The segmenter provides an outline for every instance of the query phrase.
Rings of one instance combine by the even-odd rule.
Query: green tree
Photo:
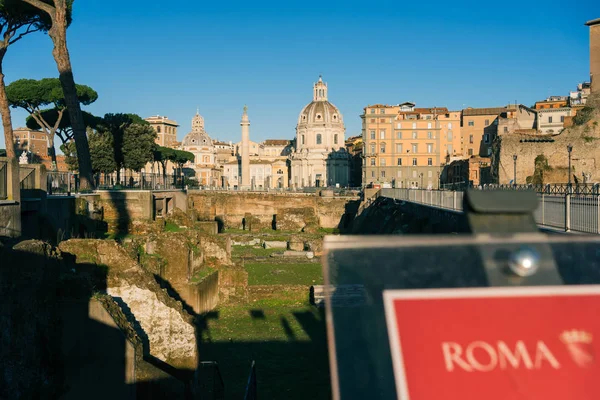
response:
[[[88,135],[91,157],[92,168],[95,173],[111,173],[115,171],[117,167],[117,165],[114,159],[114,145],[112,135],[109,133],[93,132],[89,132]]]
[[[25,79],[21,79],[11,83],[6,89],[7,98],[10,104],[13,108],[21,108],[27,111],[37,124],[49,137],[49,141],[48,150],[53,162],[56,163],[56,157],[54,145],[55,134],[61,125],[66,107],[65,96],[59,79],[55,78],[46,78],[41,80]],[[96,101],[98,97],[97,93],[90,87],[83,85],[76,85],[78,99],[81,104],[88,105]],[[42,109],[42,107],[51,105],[55,108],[47,111]],[[67,141],[61,138],[63,143]]]
[[[162,170],[163,178],[166,178],[166,170],[167,162],[173,157],[174,149],[166,147],[160,146],[156,146],[154,150],[153,161],[158,162],[162,166]]]
[[[68,110],[64,110],[58,128],[55,133],[60,139],[63,144],[73,140],[73,133],[68,114]],[[102,120],[103,119],[85,111],[82,111],[86,128],[97,129]],[[57,109],[46,109],[41,111],[42,118],[53,126],[57,123],[59,113]],[[33,130],[41,130],[42,128],[31,115],[26,118],[26,127]]]
[[[173,150],[169,159],[178,166],[178,170],[177,174],[181,176],[183,169],[183,165],[188,162],[193,162],[195,157],[193,153],[185,151],[177,150]]]
[[[123,144],[125,130],[133,124],[150,126],[148,122],[144,120],[138,115],[134,114],[117,113],[117,114],[110,113],[105,115],[97,126],[97,130],[100,132],[109,132],[112,136],[113,143],[114,159],[117,165],[117,182],[120,182],[120,175],[121,169],[125,167],[124,163]]]
[[[83,189],[94,187],[89,149],[85,126],[78,97],[69,53],[67,45],[67,29],[71,22],[71,15],[73,0],[21,0],[21,2],[27,3],[41,11],[50,21],[50,27],[47,31],[54,45],[52,53],[59,73],[59,77],[64,94],[66,106],[69,111],[79,162],[80,184]]]
[[[153,161],[153,156],[157,134],[153,127],[148,124],[139,124],[135,123],[126,127],[123,132],[123,141],[122,145],[123,163],[123,167],[139,172],[148,163]]]
[[[79,165],[77,156],[76,147],[74,141],[70,141],[60,146],[61,150],[65,157],[65,162],[67,166],[70,171],[79,171]]]
[[[27,35],[33,32],[47,30],[49,27],[49,20],[42,15],[37,9],[19,0],[0,0],[0,113],[2,118],[7,156],[11,158],[16,158],[14,146],[14,139],[11,114],[5,89],[5,76],[3,70],[3,62],[9,47]]]

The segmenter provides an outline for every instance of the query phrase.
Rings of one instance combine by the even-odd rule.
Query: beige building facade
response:
[[[414,103],[407,102],[397,105],[374,105],[365,107],[361,116],[363,124],[363,185],[374,184],[388,185],[400,188],[438,188],[443,167],[452,161],[463,157],[461,146],[461,111],[449,111],[445,108],[416,108]]]
[[[179,126],[176,121],[172,120],[165,116],[161,116],[157,115],[144,119],[157,131],[157,136],[156,143],[161,146],[165,147],[169,147],[173,148],[178,146],[179,144],[177,140],[177,129]]]
[[[214,187],[221,185],[221,170],[217,161],[217,151],[211,138],[205,130],[204,123],[204,118],[197,112],[192,121],[192,130],[183,139],[181,147],[183,150],[194,154],[194,161],[187,166],[195,171],[195,177],[199,185],[204,185]]]
[[[461,134],[461,154],[467,157],[477,156],[486,157],[491,154],[492,143],[497,133],[498,119],[501,114],[506,111],[506,107],[496,107],[494,108],[467,108],[462,111]]]

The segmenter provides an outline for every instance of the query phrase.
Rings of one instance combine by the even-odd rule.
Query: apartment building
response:
[[[23,151],[39,157],[48,157],[48,147],[49,143],[48,136],[45,132],[31,130],[27,128],[17,128],[13,130],[15,145],[15,151],[18,158]]]
[[[486,157],[491,154],[492,142],[497,134],[498,120],[499,116],[506,111],[506,107],[497,107],[493,108],[467,108],[462,111],[461,128],[461,151],[464,156],[468,157],[477,156]]]
[[[169,117],[156,115],[157,116],[152,116],[145,119],[155,129],[157,133],[157,137],[156,142],[159,146],[175,148],[180,144],[177,141],[177,129],[179,126],[177,122],[168,118]]]
[[[443,166],[455,159],[462,158],[461,141],[461,113],[457,111],[448,111],[446,107],[417,108],[414,103],[407,102],[396,105],[374,105],[365,107],[362,115],[363,157],[363,185],[374,184],[388,184],[394,187],[414,187],[435,188],[439,187],[440,174]]]
[[[560,133],[564,127],[566,119],[572,115],[572,111],[568,104],[569,100],[569,96],[550,96],[545,100],[536,102],[534,108],[538,114],[538,120],[537,129],[539,134],[546,135],[555,135]]]

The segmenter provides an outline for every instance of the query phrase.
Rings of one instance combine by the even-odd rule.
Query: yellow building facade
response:
[[[438,188],[441,170],[451,161],[462,157],[461,140],[461,112],[439,107],[431,108],[418,108],[412,103],[404,103],[397,105],[375,105],[365,107],[362,115],[363,157],[363,185],[376,184],[401,188]]]

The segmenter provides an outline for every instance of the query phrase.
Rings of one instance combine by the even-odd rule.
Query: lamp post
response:
[[[570,190],[571,184],[571,154],[573,147],[570,143],[568,146],[567,144],[568,158],[568,186]]]
[[[423,173],[420,173],[421,183],[420,187],[422,190],[423,186]]]
[[[513,156],[514,165],[513,172],[514,177],[513,181],[513,185],[517,186],[516,185],[517,183],[516,172],[517,156],[515,153]]]
[[[438,182],[438,190],[441,189],[441,175],[440,171],[437,172]]]

